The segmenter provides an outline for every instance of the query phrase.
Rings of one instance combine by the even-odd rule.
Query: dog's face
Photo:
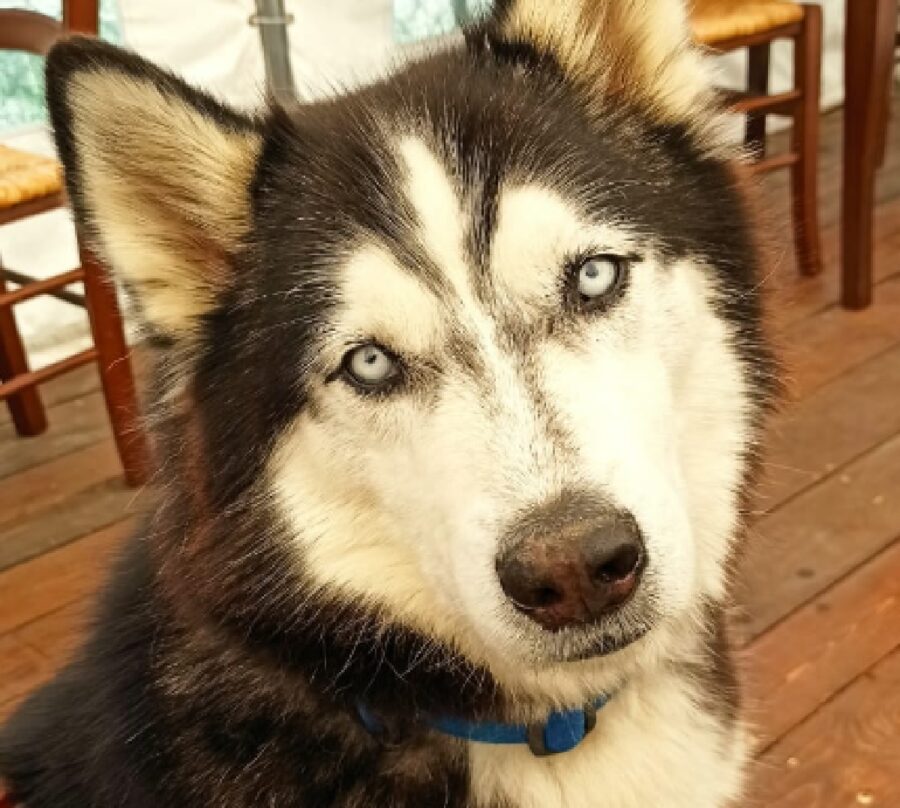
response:
[[[680,3],[664,2],[650,15],[643,2],[523,3],[507,3],[459,49],[440,53],[352,96],[248,121],[135,59],[98,45],[72,44],[57,51],[49,63],[54,121],[77,211],[107,259],[131,288],[151,329],[179,361],[159,397],[186,403],[201,433],[203,506],[220,514],[258,502],[279,522],[279,558],[298,584],[296,609],[317,596],[353,603],[461,652],[507,681],[520,669],[539,670],[639,645],[696,616],[705,600],[720,598],[769,366],[758,331],[753,249],[728,167],[708,144],[706,90],[694,54],[684,46]]]

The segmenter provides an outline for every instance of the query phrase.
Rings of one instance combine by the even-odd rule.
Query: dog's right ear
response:
[[[234,112],[170,74],[131,53],[91,39],[76,37],[58,44],[49,54],[47,65],[48,100],[57,144],[76,218],[89,241],[134,294],[147,321],[155,329],[175,339],[196,331],[200,316],[212,309],[232,278],[233,257],[249,227],[251,183],[262,141],[257,122]]]
[[[607,96],[629,99],[648,109],[662,123],[691,121],[699,110],[705,110],[709,99],[710,80],[697,49],[690,44],[687,10],[689,0],[496,0],[493,12],[488,19],[488,32],[501,42],[513,47],[526,46],[538,54],[552,57],[566,76],[584,90],[589,101],[598,102],[601,114],[608,114]]]

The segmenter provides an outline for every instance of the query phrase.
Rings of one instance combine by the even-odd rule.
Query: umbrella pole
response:
[[[287,26],[294,21],[293,15],[286,14],[284,0],[255,0],[257,12],[250,17],[250,24],[258,28],[265,62],[267,89],[276,100],[284,104],[288,104],[297,101],[297,91],[291,66]]]

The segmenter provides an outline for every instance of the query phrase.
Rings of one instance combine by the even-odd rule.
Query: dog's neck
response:
[[[534,755],[541,757],[564,753],[576,748],[594,729],[597,721],[597,712],[607,705],[612,696],[602,695],[579,707],[563,710],[551,710],[543,721],[527,723],[515,723],[491,721],[473,721],[451,716],[424,717],[423,722],[428,728],[444,735],[463,740],[495,745],[523,745],[528,747]],[[385,726],[377,714],[368,707],[364,701],[358,700],[357,711],[361,721],[369,733],[378,739],[385,733]]]

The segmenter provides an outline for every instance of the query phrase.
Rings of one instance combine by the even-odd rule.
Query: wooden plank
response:
[[[775,264],[770,270],[764,285],[771,291],[769,308],[778,331],[838,303],[840,278],[838,271],[839,261],[838,234],[835,226],[825,229],[822,234],[822,257],[824,268],[823,274],[812,278],[799,276],[794,263],[793,247],[788,234],[783,234],[783,228],[770,228],[779,247],[775,254]],[[900,249],[900,198],[896,198],[876,209],[875,218],[874,278],[878,285],[891,278],[900,275],[900,263],[896,260]]]
[[[104,480],[80,491],[42,512],[39,517],[4,526],[0,538],[0,570],[19,564],[78,539],[104,527],[121,521],[133,515],[140,510],[139,503],[143,491],[128,488],[121,477]]]
[[[838,377],[854,366],[897,344],[900,338],[900,277],[894,274],[879,285],[878,305],[861,311],[849,311],[835,305],[799,322],[786,325],[782,331],[773,335],[786,368],[789,391],[794,398],[800,398]],[[900,238],[895,244],[900,247]]]
[[[98,368],[94,365],[90,365],[75,370],[44,385],[41,389],[42,398],[47,407],[53,407],[100,390],[100,378]]]
[[[63,664],[77,647],[83,636],[94,607],[94,599],[93,594],[31,622],[13,631],[11,635],[27,646],[36,651],[48,661],[54,669]]]
[[[755,503],[761,510],[768,511],[894,435],[900,432],[900,345],[851,370],[806,398],[787,407],[771,424],[763,457],[766,468]]]
[[[10,717],[20,703],[20,698],[15,698],[5,702],[0,702],[0,725],[3,725]],[[3,791],[2,786],[2,782],[0,782],[0,795]],[[4,808],[1,802],[0,804],[0,808]]]
[[[35,438],[18,438],[10,424],[0,425],[0,480],[9,476],[97,443],[112,435],[102,395],[96,392],[86,396],[65,402],[48,412],[49,426],[47,433]]]
[[[25,697],[45,683],[68,659],[81,638],[92,598],[88,598],[37,620],[20,629],[0,638],[0,726]]]
[[[838,306],[832,307],[786,329],[776,336],[785,366],[790,397],[794,400],[802,399],[861,363],[874,357],[900,342],[900,277],[894,277],[879,285],[877,304],[861,311],[849,311]]]
[[[842,473],[830,476],[821,483],[755,523],[738,570],[737,596],[744,609],[739,625],[746,636],[755,637],[890,544],[900,534],[900,436],[896,436],[846,467]]]
[[[40,518],[41,512],[62,504],[69,498],[86,489],[121,476],[121,470],[114,443],[111,438],[5,479],[0,487],[0,537],[10,524]]]
[[[112,525],[62,548],[41,556],[31,561],[0,573],[0,636],[83,598],[95,591],[104,577],[112,554],[132,528],[130,520]]]
[[[819,596],[757,639],[740,654],[750,714],[759,749],[764,749],[810,715],[831,696],[900,645],[900,542],[896,542],[877,557]]]
[[[0,638],[0,726],[7,719],[24,698],[47,681],[69,659],[82,638],[93,603],[93,595],[32,622]]]
[[[47,679],[52,672],[52,665],[47,659],[15,637],[8,635],[0,637],[0,705],[18,701]]]
[[[78,368],[41,386],[41,397],[44,404],[48,409],[77,398],[81,398],[100,389],[100,383],[99,374],[95,365],[87,365]],[[0,435],[7,435],[7,429],[10,423],[8,412],[5,407],[0,407]]]
[[[751,794],[744,804],[780,808],[847,808],[851,806],[880,806],[892,808],[900,804],[900,650],[894,652],[861,677],[803,724],[793,731],[761,758],[755,767]]]

